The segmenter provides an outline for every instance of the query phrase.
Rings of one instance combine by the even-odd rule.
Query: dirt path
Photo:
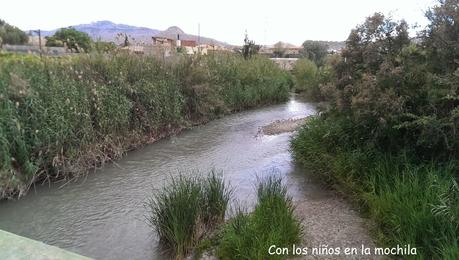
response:
[[[321,196],[317,196],[317,191],[309,195],[306,193],[303,199],[295,201],[296,209],[296,214],[301,218],[304,229],[303,244],[300,246],[311,248],[340,248],[340,256],[323,254],[319,256],[302,256],[303,259],[379,259],[373,255],[362,255],[361,252],[362,245],[369,248],[373,251],[375,244],[369,234],[369,227],[367,221],[359,216],[358,212],[352,209],[349,204],[333,192],[319,186],[319,184],[314,184],[320,187]],[[344,255],[344,248],[356,248],[358,255]]]
[[[346,201],[335,192],[328,189],[316,181],[312,180],[306,180],[304,184],[305,187],[301,199],[295,199],[296,215],[301,219],[304,229],[303,243],[297,246],[302,248],[307,247],[309,251],[308,255],[298,256],[292,259],[382,259],[374,255],[361,255],[362,245],[371,249],[372,253],[375,246],[373,240],[369,234],[369,228],[368,221],[360,217],[358,212],[353,209]],[[278,120],[268,125],[261,127],[260,134],[273,135],[297,130],[308,118],[300,118],[298,119]],[[313,256],[311,253],[312,248],[339,248],[341,254],[337,255],[332,255],[325,253]],[[356,248],[358,255],[344,255],[345,248]]]

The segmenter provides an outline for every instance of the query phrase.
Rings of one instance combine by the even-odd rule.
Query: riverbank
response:
[[[236,55],[211,55],[204,57],[176,57],[166,60],[158,60],[153,58],[118,54],[113,56],[83,55],[79,56],[40,59],[36,56],[6,55],[0,60],[0,98],[2,108],[0,114],[0,150],[2,155],[0,167],[0,198],[10,198],[24,195],[33,183],[77,176],[108,161],[119,159],[126,151],[157,140],[195,124],[200,124],[229,113],[268,104],[276,103],[287,100],[291,81],[288,75],[267,59],[259,57],[246,60]]]
[[[317,197],[322,191],[304,184],[309,183],[308,178],[293,165],[289,145],[291,134],[287,133],[273,136],[256,136],[260,126],[266,125],[276,120],[286,118],[303,118],[315,113],[315,105],[300,101],[294,95],[290,101],[231,114],[185,131],[128,153],[115,163],[108,164],[94,173],[70,182],[63,181],[55,184],[32,187],[27,195],[18,200],[3,201],[0,210],[0,229],[33,239],[96,259],[162,259],[162,248],[157,248],[158,238],[144,220],[149,211],[144,207],[147,196],[167,184],[171,177],[178,178],[181,172],[191,178],[198,177],[197,171],[204,173],[213,168],[223,171],[225,180],[235,188],[234,199],[249,211],[256,204],[257,196],[254,187],[259,177],[274,175],[282,176],[294,201],[303,199],[305,194],[313,190]]]
[[[322,116],[309,120],[307,125],[302,128],[292,142],[292,146],[295,159],[307,168],[310,173],[320,178],[352,202],[377,226],[372,228],[378,245],[392,248],[398,246],[409,245],[417,250],[417,258],[432,258],[453,259],[457,258],[459,251],[456,234],[458,207],[457,201],[459,190],[454,178],[456,171],[454,160],[447,164],[434,161],[424,162],[415,159],[412,154],[403,151],[397,154],[390,154],[375,150],[368,147],[353,148],[346,144],[341,133],[349,131],[345,127],[341,118]]]

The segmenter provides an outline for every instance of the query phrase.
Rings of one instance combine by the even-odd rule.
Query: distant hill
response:
[[[210,38],[185,33],[183,30],[176,26],[172,26],[165,30],[158,33],[156,36],[164,37],[172,39],[177,39],[177,35],[181,36],[180,37],[180,40],[192,40],[200,43],[201,44],[218,45],[228,47],[233,47],[230,44],[223,42]]]
[[[140,44],[152,44],[151,36],[160,36],[173,39],[177,39],[177,34],[179,34],[181,40],[194,40],[198,43],[198,38],[200,38],[200,44],[213,44],[225,46],[232,46],[228,44],[214,39],[204,37],[199,37],[195,35],[187,34],[177,26],[173,26],[163,31],[144,27],[140,27],[123,24],[116,24],[110,21],[99,21],[88,24],[83,24],[71,26],[77,30],[87,33],[93,40],[109,41],[110,42],[120,43],[124,41],[124,37],[118,37],[119,34],[125,35],[126,33],[132,42]],[[52,36],[58,29],[48,31],[42,31],[42,36]]]
[[[127,34],[133,41],[138,43],[145,42],[151,42],[151,37],[157,34],[159,30],[150,28],[133,26],[122,24],[116,24],[110,21],[99,21],[88,24],[83,24],[71,26],[77,30],[87,33],[93,40],[97,40],[113,42],[117,43],[122,41],[125,39],[122,37],[118,37],[119,34]],[[50,36],[54,34],[58,29],[48,31],[43,31],[42,34],[44,36]]]

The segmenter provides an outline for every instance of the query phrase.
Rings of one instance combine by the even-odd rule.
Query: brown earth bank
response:
[[[56,172],[55,174],[42,174],[38,173],[30,183],[20,189],[16,189],[4,190],[0,195],[0,200],[20,198],[25,195],[30,188],[34,185],[41,185],[62,182],[66,183],[74,181],[81,177],[83,177],[87,174],[102,167],[107,163],[113,163],[121,158],[127,153],[153,143],[162,139],[170,137],[197,126],[204,125],[214,120],[222,117],[226,115],[215,115],[212,117],[195,117],[178,125],[168,125],[146,134],[141,132],[132,132],[126,136],[116,138],[110,137],[108,141],[88,145],[80,151],[76,159],[72,160],[63,155],[62,153],[53,159],[52,165]]]

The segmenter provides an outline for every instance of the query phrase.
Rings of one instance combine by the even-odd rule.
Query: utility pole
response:
[[[38,32],[39,40],[40,57],[41,59],[42,57],[42,46],[41,35],[41,31],[39,28]]]
[[[198,23],[198,53],[201,54],[201,47],[200,44],[201,46],[200,41],[200,23]]]
[[[41,34],[41,30],[39,29],[34,31],[34,32],[38,33],[39,41],[39,50],[40,58],[42,58],[42,47]]]

